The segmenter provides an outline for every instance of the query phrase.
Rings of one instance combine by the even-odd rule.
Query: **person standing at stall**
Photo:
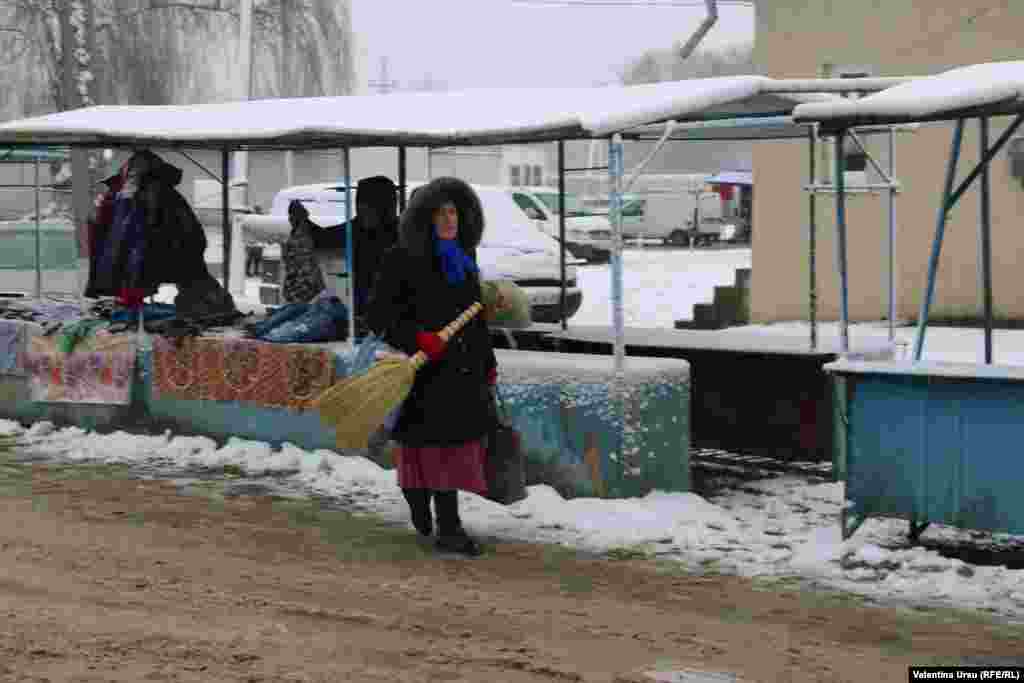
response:
[[[357,334],[364,329],[365,308],[370,296],[370,291],[384,255],[398,241],[397,188],[393,181],[385,176],[374,176],[359,180],[355,192],[356,214],[352,220],[352,246],[354,254],[354,299]],[[346,252],[346,223],[333,226],[323,227],[309,221],[315,251]]]
[[[437,524],[437,549],[477,556],[481,548],[464,530],[458,512],[458,489],[484,495],[487,491],[485,468],[486,436],[495,422],[490,392],[497,379],[497,363],[487,325],[481,317],[474,318],[446,344],[436,334],[475,302],[483,300],[475,253],[484,232],[484,216],[479,198],[470,186],[457,178],[445,177],[433,180],[415,193],[399,224],[399,244],[385,256],[367,311],[369,328],[390,345],[410,355],[422,350],[430,360],[419,372],[391,435],[399,445],[398,482],[408,503],[413,524],[422,535],[430,536],[434,528],[429,503],[433,497]]]

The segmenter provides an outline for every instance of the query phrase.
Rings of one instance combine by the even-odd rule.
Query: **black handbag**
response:
[[[509,505],[527,498],[525,468],[525,455],[523,451],[521,435],[512,425],[507,415],[507,411],[499,390],[496,386],[490,398],[494,417],[492,429],[488,436],[486,467],[486,475],[488,488],[487,499],[505,505]]]

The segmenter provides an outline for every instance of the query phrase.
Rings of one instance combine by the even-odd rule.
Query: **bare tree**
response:
[[[753,46],[747,44],[714,50],[697,51],[685,60],[680,60],[675,48],[655,49],[649,50],[627,64],[621,72],[620,79],[625,84],[647,83],[669,80],[752,74],[758,73],[759,69],[753,59]]]
[[[96,103],[164,104],[222,100],[232,95],[235,41],[222,38],[237,32],[239,0],[0,0],[0,69],[11,81],[26,85],[21,89],[8,89],[0,95],[0,103],[10,116],[30,115]],[[255,97],[347,94],[353,91],[354,75],[349,0],[257,0],[254,11]],[[74,78],[64,70],[63,54],[71,54],[78,64]]]

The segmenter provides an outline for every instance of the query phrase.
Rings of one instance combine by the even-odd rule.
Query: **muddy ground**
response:
[[[1024,630],[973,613],[882,608],[844,594],[809,589],[793,581],[752,581],[736,577],[688,575],[675,566],[651,561],[586,557],[557,547],[488,541],[486,557],[472,560],[438,557],[407,528],[396,528],[309,502],[256,497],[223,498],[212,485],[207,495],[184,495],[169,481],[134,481],[118,469],[0,463],[0,681],[449,681],[453,682],[634,681],[638,670],[679,666],[735,674],[748,681],[906,681],[908,665],[993,661],[1024,653]]]

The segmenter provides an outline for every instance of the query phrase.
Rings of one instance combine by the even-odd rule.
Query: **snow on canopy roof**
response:
[[[1024,61],[1008,61],[972,65],[913,80],[859,99],[844,99],[801,104],[794,109],[793,117],[796,122],[818,123],[831,130],[858,125],[900,123],[963,118],[973,116],[1024,113]]]
[[[726,184],[752,186],[753,182],[752,171],[723,171],[713,176],[706,181],[709,184]]]
[[[343,147],[408,145],[437,146],[533,142],[603,136],[672,119],[683,121],[722,117],[787,114],[809,95],[771,94],[771,79],[759,76],[736,76],[628,86],[579,88],[487,89],[447,92],[261,100],[182,106],[97,106],[0,124],[0,142],[28,144],[129,145],[252,148]]]

